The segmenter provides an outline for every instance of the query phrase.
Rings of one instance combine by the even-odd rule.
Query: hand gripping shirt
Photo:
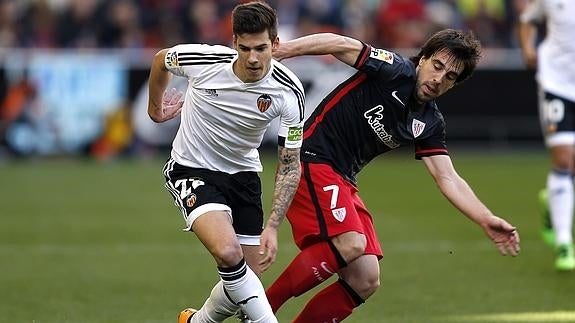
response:
[[[279,62],[272,60],[269,72],[259,81],[252,83],[244,83],[233,72],[232,67],[238,52],[225,46],[200,44],[183,44],[170,48],[165,57],[165,65],[169,71],[176,75],[188,78],[188,85],[181,114],[181,124],[172,145],[171,157],[179,164],[195,168],[203,168],[232,174],[242,171],[263,171],[257,150],[272,119],[280,118],[279,136],[281,144],[288,148],[297,148],[301,147],[304,112],[304,92],[302,84],[294,74]]]
[[[354,66],[359,71],[339,85],[323,100],[306,121],[304,127],[304,138],[301,157],[302,161],[330,164],[336,171],[352,183],[356,184],[356,174],[376,156],[405,145],[414,145],[416,158],[447,153],[445,141],[445,122],[434,100],[421,105],[416,103],[412,97],[416,82],[416,71],[413,63],[392,52],[365,45]]]

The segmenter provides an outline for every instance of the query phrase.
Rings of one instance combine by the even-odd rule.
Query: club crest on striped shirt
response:
[[[271,105],[272,101],[271,97],[267,94],[263,94],[259,96],[257,100],[257,106],[258,108],[262,113],[266,111]]]
[[[194,206],[197,200],[197,197],[194,193],[190,194],[186,200],[186,205],[190,208]]]
[[[166,57],[166,64],[170,67],[178,67],[178,59],[177,52],[174,51],[174,52],[169,53]]]
[[[424,129],[426,124],[416,119],[413,119],[412,126],[412,131],[414,138],[417,138],[422,133]]]

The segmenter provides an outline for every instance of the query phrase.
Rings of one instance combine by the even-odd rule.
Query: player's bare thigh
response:
[[[241,261],[242,257],[242,250],[232,224],[229,213],[225,211],[210,211],[197,216],[191,224],[191,229],[212,255],[219,266],[229,267],[235,265]]]

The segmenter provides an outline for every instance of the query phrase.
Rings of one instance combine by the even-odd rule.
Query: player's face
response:
[[[238,78],[244,82],[247,83],[255,82],[260,80],[266,75],[270,68],[272,56],[272,49],[279,43],[277,38],[272,42],[269,38],[268,30],[263,32],[255,34],[249,34],[247,33],[235,36],[233,41],[234,47],[238,52],[238,58],[234,64],[233,69]]]
[[[454,59],[448,50],[444,50],[434,54],[430,58],[422,57],[420,60],[417,69],[417,78],[415,92],[415,99],[420,103],[431,101],[445,93],[454,86],[459,75],[463,69],[463,65]]]

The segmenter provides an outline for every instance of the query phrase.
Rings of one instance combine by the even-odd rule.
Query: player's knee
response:
[[[364,270],[360,272],[350,276],[345,277],[345,280],[360,297],[364,300],[368,298],[376,292],[380,285],[379,275],[376,270]]]
[[[551,156],[552,165],[553,169],[563,172],[572,172],[573,167],[574,163],[573,158],[573,150],[570,148],[568,149],[560,147],[555,147],[550,151],[552,151]]]
[[[379,288],[380,284],[379,276],[377,275],[370,275],[364,282],[360,295],[365,299],[366,299],[375,293],[378,288]]]
[[[212,254],[214,257],[218,266],[225,267],[231,267],[238,264],[244,256],[241,248],[239,244],[227,243],[229,244],[222,244],[218,246],[212,250]]]
[[[346,263],[350,263],[350,262],[364,254],[367,243],[366,237],[363,234],[353,231],[338,235],[331,240],[339,252],[346,262]]]

